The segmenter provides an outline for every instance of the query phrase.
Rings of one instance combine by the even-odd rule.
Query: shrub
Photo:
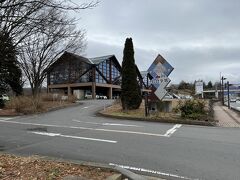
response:
[[[45,101],[61,101],[61,96],[62,98],[63,94],[55,93],[44,93],[46,94],[42,94],[40,95],[42,100]]]
[[[17,113],[29,114],[38,112],[42,110],[42,102],[41,98],[37,97],[33,98],[34,97],[24,96],[19,96],[17,97],[13,97],[10,101],[6,103],[6,107],[10,109],[15,109]]]
[[[181,111],[181,116],[184,118],[188,118],[196,120],[196,119],[200,119],[204,116],[205,116],[207,112],[206,113],[205,106],[205,102],[201,100],[188,100],[184,102],[182,102],[180,103],[178,109],[179,107],[180,113]]]
[[[77,99],[78,98],[74,95],[70,95],[69,97],[68,95],[68,100],[67,98],[68,102],[73,103],[75,103]]]

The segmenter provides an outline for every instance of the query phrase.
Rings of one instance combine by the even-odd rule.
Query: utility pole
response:
[[[220,83],[219,90],[220,92],[219,97],[220,102],[222,98],[222,89],[221,76],[221,71],[220,74]]]
[[[221,78],[222,84],[221,82],[222,94],[221,98],[222,96],[222,105],[224,105],[224,82],[222,81],[226,80],[226,78],[222,76]]]
[[[228,103],[228,107],[230,110],[230,100],[229,87],[229,81],[227,81],[227,89]]]

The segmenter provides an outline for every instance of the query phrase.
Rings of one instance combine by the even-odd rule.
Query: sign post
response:
[[[160,55],[159,54],[149,68],[148,71],[152,78],[151,82],[150,82],[152,86],[152,90],[155,95],[157,98],[157,99],[161,101],[167,93],[166,89],[165,89],[168,84],[169,84],[171,80],[168,77],[173,70],[174,68]]]
[[[195,94],[197,95],[201,94],[203,99],[203,81],[196,81],[195,86]]]

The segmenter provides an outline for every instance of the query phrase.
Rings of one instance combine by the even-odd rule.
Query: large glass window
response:
[[[109,74],[109,61],[107,61],[109,60],[105,61],[99,64],[97,67],[99,70],[108,81],[110,79]],[[96,82],[101,83],[107,83],[101,75],[97,72],[96,73]]]
[[[60,63],[56,65],[50,73],[50,84],[59,84],[72,83],[91,82],[92,80],[92,76],[91,72],[88,72],[82,76],[81,75],[87,71],[90,67],[90,65],[85,63],[78,60],[71,60],[71,62],[70,63],[66,61]]]
[[[102,76],[96,71],[96,83],[106,83],[106,82]]]

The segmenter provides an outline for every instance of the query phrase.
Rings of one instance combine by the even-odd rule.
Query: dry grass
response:
[[[38,180],[57,179],[61,179],[69,175],[73,175],[83,177],[87,179],[98,180],[106,179],[106,178],[114,173],[112,171],[104,169],[93,167],[79,165],[68,163],[50,161],[44,160],[39,157],[35,156],[27,157],[21,157],[10,155],[2,154],[4,155],[0,155],[0,179],[7,180],[27,180],[31,179],[35,180],[40,179]]]
[[[75,103],[76,99],[76,97],[74,96],[68,96],[70,97],[64,96],[66,99],[62,100],[62,95],[52,94],[39,94],[41,95],[35,97],[31,96],[26,96],[12,97],[10,101],[6,103],[6,105],[5,109],[10,110],[8,109],[12,109],[14,110],[18,113],[28,114],[32,114],[42,112],[48,111],[49,109],[59,107],[64,106]]]
[[[144,117],[144,102],[141,103],[143,104],[141,104],[139,109],[133,110],[123,111],[122,108],[120,101],[115,101],[112,106],[109,107],[104,111],[105,113],[117,116],[121,116],[134,117]]]
[[[145,117],[145,113],[144,100],[141,104],[139,108],[140,109],[124,111],[123,112],[122,107],[120,101],[117,101],[113,103],[113,105],[105,109],[105,110],[103,113],[115,116],[124,117],[139,118],[143,118],[147,120],[148,119],[172,119],[176,120],[180,118],[180,114],[176,113],[160,112],[155,112],[151,114],[147,117]]]
[[[42,100],[38,97],[34,98],[29,96],[21,96],[17,97],[13,97],[10,101],[6,103],[6,109],[14,109],[17,111],[15,112],[27,114],[31,113],[35,113],[43,110],[43,105]]]

